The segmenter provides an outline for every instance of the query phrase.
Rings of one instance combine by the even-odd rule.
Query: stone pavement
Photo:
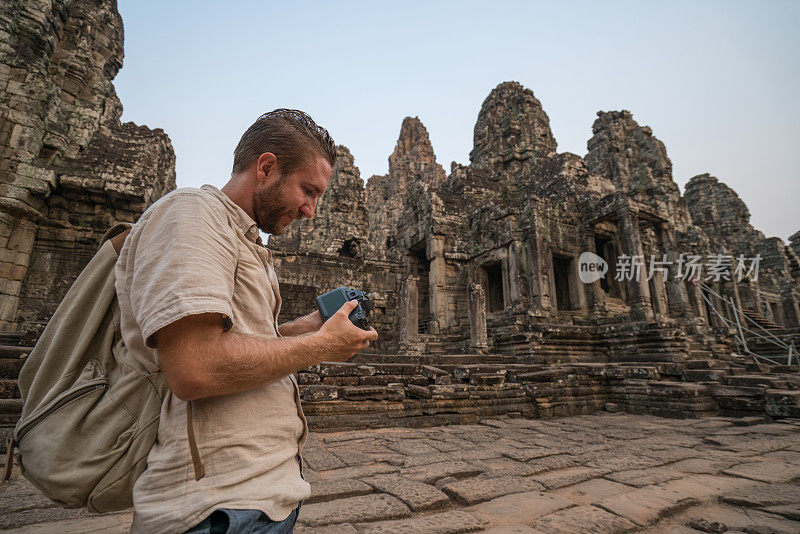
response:
[[[740,419],[717,417],[689,420],[625,414],[603,413],[549,420],[500,417],[475,424],[416,429],[389,428],[373,430],[312,434],[304,451],[304,475],[312,485],[312,496],[303,504],[295,533],[449,533],[472,532],[515,533],[651,532],[685,534],[702,532],[799,533],[800,525],[800,420],[769,421],[763,418]],[[0,528],[4,532],[125,532],[131,520],[130,512],[93,516],[81,511],[56,509],[24,480],[18,476],[0,488]]]

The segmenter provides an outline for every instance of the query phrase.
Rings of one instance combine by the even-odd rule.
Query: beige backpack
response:
[[[24,402],[22,414],[13,434],[17,449],[15,456],[23,475],[49,498],[66,507],[86,507],[94,513],[130,508],[133,484],[146,467],[146,458],[156,438],[162,400],[168,388],[161,372],[151,373],[129,358],[120,334],[119,306],[116,298],[114,266],[131,225],[118,225],[106,232],[99,250],[68,291],[25,363],[19,375],[19,386]],[[197,455],[191,423],[192,419],[188,416],[190,443],[197,478],[202,477],[202,466]],[[187,409],[191,415],[191,404],[187,402]]]

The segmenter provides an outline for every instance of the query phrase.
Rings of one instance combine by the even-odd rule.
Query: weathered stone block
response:
[[[434,486],[418,481],[391,474],[386,474],[366,478],[361,480],[381,492],[387,493],[401,499],[413,512],[419,512],[439,509],[448,507],[450,503],[448,497]]]
[[[372,494],[338,499],[334,501],[309,504],[302,507],[297,521],[300,525],[319,526],[340,523],[355,523],[365,521],[374,521],[407,517],[411,513],[409,509],[402,501],[390,495],[382,494]]]
[[[442,490],[457,502],[464,505],[470,505],[489,500],[509,494],[530,491],[540,491],[544,489],[542,485],[531,478],[507,477],[498,477],[494,478],[474,478],[460,481],[445,485]]]
[[[303,393],[303,399],[309,402],[317,402],[329,400],[333,400],[339,398],[338,387],[329,385],[307,385]]]

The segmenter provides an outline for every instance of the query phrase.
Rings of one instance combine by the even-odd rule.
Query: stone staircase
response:
[[[670,325],[656,323],[646,324],[640,324],[617,325],[600,327],[599,332],[608,347],[608,361],[613,362],[639,363],[643,364],[666,363],[680,364],[686,360],[689,350],[686,337],[680,328]]]
[[[697,417],[711,414],[784,417],[800,417],[800,374],[797,367],[753,362],[752,358],[716,358],[716,344],[683,337],[675,327],[657,325],[611,325],[598,336],[593,327],[574,325],[532,325],[526,332],[540,342],[528,353],[493,352],[488,354],[463,353],[468,341],[454,337],[424,337],[421,352],[385,354],[361,353],[346,363],[324,362],[297,373],[306,415],[315,431],[384,427],[413,427],[475,422],[483,418],[504,414],[542,418],[592,413],[605,409],[675,417]],[[8,334],[0,336],[0,427],[3,438],[10,435],[22,406],[16,379],[30,347],[21,346],[20,338]]]
[[[419,334],[420,343],[419,345],[421,354],[436,355],[440,355],[465,352],[469,349],[470,339],[460,335],[447,335]]]
[[[22,408],[22,401],[17,382],[18,376],[27,355],[33,349],[22,345],[22,340],[18,334],[10,333],[0,333],[0,452],[5,452],[5,446],[6,438],[11,437],[15,425],[21,414]]]
[[[755,310],[747,308],[743,308],[742,313],[748,318],[752,320],[764,328],[768,330],[778,330],[782,328],[780,326],[770,319],[762,315],[762,314]],[[749,327],[752,325],[746,325]]]

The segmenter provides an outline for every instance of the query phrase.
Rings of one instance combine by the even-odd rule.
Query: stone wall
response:
[[[368,240],[373,248],[362,253],[365,260],[389,261],[405,284],[397,283],[396,305],[404,312],[401,345],[425,351],[442,342],[452,351],[462,351],[469,339],[483,339],[483,334],[469,329],[486,324],[487,351],[526,353],[548,362],[560,345],[567,361],[585,361],[586,355],[616,350],[611,345],[587,349],[565,338],[558,342],[541,335],[536,325],[599,326],[633,323],[652,348],[629,355],[647,360],[660,353],[689,352],[688,346],[729,350],[734,338],[724,338],[729,328],[703,300],[711,297],[713,306],[724,307],[725,302],[677,275],[680,254],[763,254],[762,277],[757,281],[711,283],[710,289],[784,327],[796,328],[800,268],[795,251],[778,240],[769,240],[750,226],[748,210],[734,192],[708,175],[693,178],[683,197],[673,177],[666,147],[647,126],[638,125],[629,111],[598,112],[586,157],[559,152],[541,101],[517,82],[504,82],[489,93],[477,117],[469,166],[453,163],[448,176],[438,164],[426,130],[418,118],[405,118],[386,176],[372,176],[364,189],[360,180],[340,180],[338,168],[332,180],[334,195],[320,199],[319,217],[302,223],[302,229],[274,245],[287,254],[299,250],[336,256],[341,238],[333,238],[330,228],[342,229],[362,215],[359,208],[340,199],[365,199]],[[588,284],[579,281],[577,261],[583,251],[598,253],[611,265],[603,280]],[[617,278],[615,260],[623,255],[642,257],[640,279]],[[468,306],[470,283],[483,286],[487,311],[485,321],[476,321]],[[673,328],[685,333],[682,349],[670,336],[660,341],[657,333]],[[669,269],[650,272],[650,257],[672,264]],[[336,202],[349,206],[336,217],[327,206]],[[283,282],[292,278],[293,266],[286,265]],[[348,159],[346,176],[357,175]],[[354,285],[367,285],[355,276]],[[607,343],[598,333],[595,342]]]
[[[30,331],[34,339],[78,273],[92,255],[106,229],[117,222],[133,222],[150,203],[175,187],[175,158],[169,138],[162,131],[119,121],[123,109],[111,82],[123,64],[123,26],[115,3],[84,0],[46,2],[24,1],[5,2],[0,10],[0,185],[0,331]]]

